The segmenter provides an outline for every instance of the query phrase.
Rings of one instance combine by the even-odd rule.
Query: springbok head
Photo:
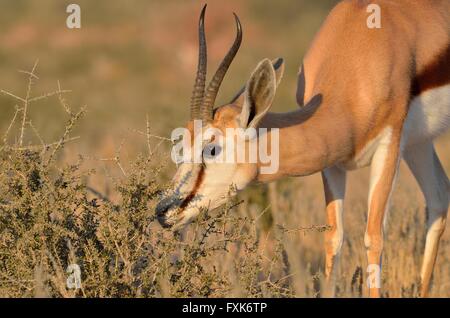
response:
[[[161,225],[166,228],[179,229],[190,222],[204,209],[213,209],[223,204],[229,197],[245,187],[259,175],[262,169],[267,168],[267,162],[262,163],[260,159],[260,141],[264,140],[266,146],[273,150],[274,144],[272,131],[262,132],[256,129],[271,105],[284,68],[282,58],[272,62],[267,59],[261,61],[251,75],[247,83],[232,100],[229,104],[214,108],[215,100],[224,77],[241,44],[242,38],[242,29],[238,16],[234,14],[237,32],[234,42],[205,90],[207,59],[206,41],[204,27],[206,4],[202,9],[199,21],[199,52],[197,73],[190,106],[190,120],[187,125],[175,138],[181,137],[182,141],[177,144],[182,146],[174,153],[183,156],[178,165],[178,169],[172,181],[172,189],[168,190],[156,207],[156,214]],[[267,156],[271,156],[271,150],[265,149]]]

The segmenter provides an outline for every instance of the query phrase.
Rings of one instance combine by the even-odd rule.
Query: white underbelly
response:
[[[411,102],[406,120],[404,124],[402,140],[402,144],[405,149],[411,146],[434,138],[445,132],[450,126],[450,85],[446,85],[438,88],[426,91],[422,94],[414,98]]]
[[[450,85],[446,85],[435,89],[429,90],[414,98],[411,102],[406,120],[403,127],[402,144],[402,148],[406,149],[420,143],[431,140],[443,133],[450,127]],[[347,162],[337,165],[347,170],[351,170],[363,167],[371,164],[374,154],[380,146],[386,146],[391,140],[392,127],[386,127],[372,140],[368,141],[362,150],[353,158]]]

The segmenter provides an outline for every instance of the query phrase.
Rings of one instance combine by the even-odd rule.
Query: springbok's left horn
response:
[[[204,96],[205,85],[207,68],[207,55],[206,40],[204,26],[204,19],[206,7],[207,5],[205,4],[201,12],[199,20],[199,47],[198,64],[196,77],[191,99],[191,103],[190,112],[191,120],[201,119],[200,108],[203,102]]]

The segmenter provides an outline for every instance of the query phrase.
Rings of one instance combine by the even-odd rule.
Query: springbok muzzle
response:
[[[212,78],[206,90],[205,85],[207,69],[207,56],[206,39],[204,27],[204,21],[206,9],[206,3],[200,14],[198,31],[199,33],[199,48],[197,72],[190,105],[190,116],[192,121],[197,120],[202,120],[203,124],[210,123],[213,119],[214,105],[219,89],[228,69],[239,49],[242,39],[242,29],[238,16],[233,13],[236,24],[236,36],[234,41]],[[185,208],[197,197],[196,192],[201,182],[204,171],[200,169],[200,173],[195,183],[191,192],[184,195],[176,195],[177,191],[173,194],[165,197],[157,204],[155,211],[158,220],[161,225],[166,228],[170,228],[183,219],[183,213]]]
[[[162,225],[161,226],[165,228],[169,228],[173,226],[173,223],[170,223],[167,217],[167,212],[173,209],[176,209],[180,207],[183,201],[183,200],[180,199],[173,196],[169,196],[162,199],[157,205],[155,211],[157,218],[158,222]]]

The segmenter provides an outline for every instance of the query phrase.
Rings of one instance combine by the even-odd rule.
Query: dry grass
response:
[[[44,296],[57,297],[86,297],[221,296],[320,297],[324,263],[323,234],[327,229],[320,175],[282,180],[270,186],[255,186],[248,189],[226,207],[205,213],[179,237],[163,231],[153,218],[154,204],[175,167],[168,163],[170,142],[155,135],[166,136],[174,128],[184,123],[188,110],[187,103],[195,70],[197,46],[196,20],[202,1],[133,1],[133,5],[125,7],[121,1],[81,1],[83,24],[82,30],[69,30],[64,25],[65,5],[51,0],[36,1],[12,1],[4,4],[0,13],[2,47],[0,51],[0,195],[0,297]],[[259,60],[283,55],[288,64],[272,110],[280,111],[294,108],[295,82],[301,59],[319,25],[336,1],[281,0],[276,1],[212,1],[208,8],[207,24],[210,71],[216,66],[234,35],[231,12],[236,11],[243,22],[244,43],[224,82],[219,98],[222,103],[239,89]],[[413,297],[417,295],[418,276],[424,241],[424,213],[422,196],[410,172],[402,165],[390,212],[383,264],[384,297]],[[365,170],[349,173],[344,224],[346,233],[338,282],[338,296],[365,297],[364,277],[366,265],[364,240],[369,172]],[[450,235],[447,229],[442,240],[430,296],[450,298]],[[66,267],[73,262],[81,266],[82,290],[68,289]],[[450,133],[437,141],[437,149],[446,171],[450,171]],[[30,65],[30,71],[14,72],[24,65]],[[71,94],[55,79],[75,90]],[[35,56],[42,58],[39,64],[33,64]],[[88,109],[70,106],[89,104]],[[37,76],[36,67],[46,76]]]
[[[9,125],[5,128],[0,151],[0,296],[5,297],[220,297],[319,297],[323,280],[323,234],[328,228],[325,222],[322,188],[319,176],[284,180],[270,186],[252,187],[226,206],[215,211],[203,211],[200,218],[183,233],[176,235],[161,229],[154,219],[153,206],[163,188],[168,168],[160,164],[166,160],[164,138],[152,135],[148,119],[143,130],[129,130],[111,158],[72,156],[76,160],[61,160],[66,144],[77,137],[72,137],[73,129],[86,111],[84,107],[75,111],[68,103],[59,83],[55,92],[33,97],[33,89],[38,78],[35,64],[30,72],[24,72],[29,81],[23,98],[2,89],[17,107]],[[424,214],[421,195],[409,172],[402,166],[389,217],[383,272],[384,297],[417,297],[418,274],[424,242]],[[345,216],[346,237],[342,254],[342,264],[338,281],[338,297],[358,297],[366,295],[364,280],[366,264],[363,239],[366,217],[367,169],[350,175]],[[60,138],[53,142],[44,141],[28,115],[35,100],[57,100],[66,114],[67,121]],[[448,230],[442,240],[431,295],[437,297],[450,297],[449,237]],[[129,159],[122,153],[128,140],[141,135],[146,152]],[[81,269],[82,288],[76,290],[67,288],[67,266],[77,263]],[[450,169],[450,137],[446,136],[438,141],[438,150],[446,169]],[[110,161],[120,173],[116,176],[105,175],[85,167],[86,160],[98,168]],[[100,179],[106,185],[99,190]],[[28,144],[29,140],[36,140],[37,144]]]
[[[111,177],[110,182],[115,190],[115,201],[88,186],[88,178],[94,175],[96,171],[85,171],[82,167],[84,159],[81,155],[75,163],[67,164],[55,160],[67,141],[73,140],[70,135],[76,123],[85,112],[85,108],[72,112],[61,91],[45,94],[45,98],[56,96],[69,117],[62,136],[57,142],[47,144],[33,128],[28,113],[32,100],[32,89],[37,79],[36,63],[28,74],[28,84],[25,98],[6,91],[1,92],[20,102],[4,136],[0,154],[0,274],[0,297],[168,297],[207,297],[230,296],[259,297],[293,296],[285,277],[289,275],[283,262],[281,242],[274,255],[266,256],[258,251],[260,232],[255,216],[236,214],[236,208],[240,203],[230,199],[230,204],[212,214],[206,213],[184,234],[175,234],[163,231],[154,221],[153,206],[162,187],[159,177],[160,167],[149,168],[156,157],[157,148],[152,146],[149,128],[144,134],[147,138],[148,153],[139,156],[124,168],[121,159],[122,142],[113,158],[99,158],[97,162],[112,161],[123,174],[120,180]],[[82,285],[80,289],[70,289],[66,283],[68,277],[67,268],[72,264],[80,265]],[[25,145],[27,130],[39,136],[40,145]],[[17,142],[9,143],[16,125],[19,137]],[[269,265],[265,270],[263,264]]]

